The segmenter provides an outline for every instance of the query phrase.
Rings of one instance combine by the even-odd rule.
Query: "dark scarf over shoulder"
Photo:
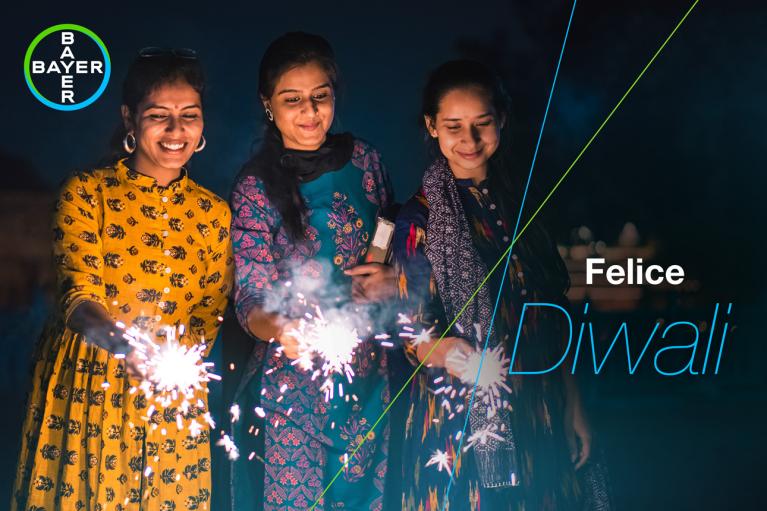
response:
[[[492,348],[498,344],[498,336],[491,330],[492,304],[488,287],[481,284],[489,272],[475,246],[453,175],[445,158],[440,156],[427,170],[423,179],[423,191],[429,205],[429,214],[427,224],[425,254],[431,265],[437,288],[445,310],[447,322],[459,315],[456,321],[462,331],[456,332],[457,336],[473,339],[476,325],[481,329],[479,338],[473,344],[482,350],[486,336],[491,332],[488,347]],[[510,411],[504,408],[490,414],[480,398],[468,412],[472,432],[492,428],[502,436],[502,440],[491,439],[481,445],[477,445],[472,449],[482,481],[493,479],[494,475],[502,472],[498,467],[501,456],[511,456],[518,463],[515,450],[516,440],[512,427]],[[512,485],[512,479],[498,484],[502,486]],[[502,455],[498,452],[503,448],[512,449]]]
[[[467,302],[466,309],[455,322],[468,337],[474,330],[474,324],[481,326],[482,344],[489,329],[493,306],[487,286],[480,286],[488,271],[475,246],[452,172],[445,157],[440,157],[427,168],[423,178],[423,191],[429,205],[429,212],[427,224],[425,254],[431,265],[439,294],[443,304],[448,322],[457,316]],[[489,348],[497,344],[495,335],[491,334]],[[471,297],[479,287],[476,297],[470,301]]]
[[[324,173],[336,171],[344,167],[351,159],[354,147],[354,138],[349,132],[339,134],[329,134],[326,140],[320,148],[311,151],[291,149],[279,147],[274,157],[282,168],[294,174],[300,182],[309,182],[321,177]]]

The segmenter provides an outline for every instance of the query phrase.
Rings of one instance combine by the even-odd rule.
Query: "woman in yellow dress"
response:
[[[105,168],[75,173],[64,184],[54,210],[53,243],[58,283],[58,303],[38,345],[33,368],[33,384],[23,429],[22,446],[11,509],[20,511],[85,510],[161,510],[210,509],[210,433],[206,427],[197,435],[176,426],[177,408],[152,409],[144,393],[130,390],[138,383],[137,361],[116,323],[138,327],[161,342],[168,326],[186,326],[181,342],[190,346],[204,342],[209,346],[215,339],[231,285],[230,212],[226,202],[190,179],[184,166],[193,154],[204,148],[202,104],[204,81],[200,65],[192,50],[143,49],[131,66],[123,86],[122,118],[126,133],[122,143],[129,156]],[[183,417],[186,422],[196,418],[204,426],[199,406],[193,406]],[[207,402],[205,391],[199,391],[200,405]]]

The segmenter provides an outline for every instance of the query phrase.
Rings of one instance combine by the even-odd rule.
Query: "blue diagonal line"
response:
[[[473,407],[476,391],[493,326],[506,278],[514,244],[516,240],[522,214],[538,153],[558,75],[576,6],[578,0],[574,0],[556,67],[554,76],[537,140],[530,168],[512,238],[512,243],[507,255],[503,272],[491,319],[486,336],[475,381],[472,390],[468,408],[466,410],[466,416],[460,438],[455,460],[452,464],[448,486],[446,490],[441,511],[445,511],[449,494],[454,478],[455,469],[460,456],[469,420],[470,411]]]

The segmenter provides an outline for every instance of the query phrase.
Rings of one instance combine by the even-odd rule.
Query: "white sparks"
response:
[[[305,318],[300,319],[298,327],[287,333],[292,336],[298,341],[298,349],[299,357],[293,363],[307,371],[315,371],[313,377],[319,376],[318,369],[326,380],[320,388],[325,392],[326,401],[333,397],[333,392],[331,379],[333,374],[344,375],[351,384],[355,373],[352,367],[355,350],[361,342],[356,329],[350,327],[338,318],[332,319],[327,319],[319,307],[315,305],[315,315],[307,314]],[[339,385],[339,394],[343,397],[343,390]],[[319,368],[315,368],[315,363],[319,363]]]
[[[202,425],[195,420],[193,419],[190,423],[190,424],[188,428],[190,430],[190,434],[193,438],[194,437],[198,436],[202,429]]]
[[[407,315],[402,313],[398,313],[398,317],[397,322],[399,324],[408,324],[412,323],[412,321]]]
[[[422,344],[430,342],[432,340],[435,327],[433,326],[428,329],[422,329],[420,333],[416,334],[408,333],[404,333],[400,334],[401,337],[405,337],[410,339],[410,345],[415,348]]]
[[[451,469],[450,468],[450,464],[451,462],[449,454],[438,449],[433,452],[430,458],[424,466],[428,467],[436,464],[436,468],[441,472],[443,468],[449,473]]]
[[[150,420],[154,413],[159,413],[159,409],[169,409],[176,404],[181,411],[176,413],[176,423],[179,430],[184,429],[184,420],[192,405],[197,406],[208,424],[213,425],[213,419],[205,409],[205,402],[195,395],[200,392],[207,392],[206,382],[221,379],[211,371],[213,364],[202,359],[206,346],[204,342],[189,347],[177,340],[176,334],[182,335],[184,328],[181,324],[179,327],[165,327],[165,340],[157,343],[148,334],[135,327],[128,328],[123,335],[131,346],[138,360],[137,369],[143,374],[143,379],[138,386],[130,389],[131,394],[141,389],[147,399],[152,401],[148,409],[146,420]],[[188,427],[191,436],[197,436],[204,427],[192,419]]]
[[[234,404],[230,407],[229,412],[231,416],[231,422],[233,423],[238,421],[240,417],[241,411],[239,405],[235,404]]]
[[[476,431],[468,437],[464,448],[464,452],[471,448],[477,444],[483,445],[487,444],[489,440],[493,439],[499,442],[505,442],[504,438],[496,433],[498,430],[498,426],[492,423],[491,425]]]
[[[456,350],[450,352],[446,358],[446,366],[451,364],[456,368],[462,382],[468,385],[474,385],[477,381],[477,393],[488,406],[490,411],[503,405],[500,399],[502,389],[511,393],[511,389],[506,383],[506,379],[509,369],[509,359],[505,357],[502,346],[497,346],[486,351],[479,378],[477,379],[480,367],[480,362],[482,358],[482,351],[478,350],[466,355]]]
[[[233,440],[226,434],[222,434],[222,438],[217,441],[216,445],[223,446],[225,450],[228,454],[230,460],[235,460],[239,458],[239,451]]]

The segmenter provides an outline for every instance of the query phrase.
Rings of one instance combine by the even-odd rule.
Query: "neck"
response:
[[[144,175],[154,178],[160,186],[166,187],[181,175],[181,168],[169,168],[161,167],[153,163],[142,154],[136,154],[128,160],[128,166],[132,168],[136,171]]]
[[[475,185],[487,178],[487,166],[486,164],[473,169],[466,169],[452,163],[453,162],[448,162],[452,173],[458,179],[471,179]]]

